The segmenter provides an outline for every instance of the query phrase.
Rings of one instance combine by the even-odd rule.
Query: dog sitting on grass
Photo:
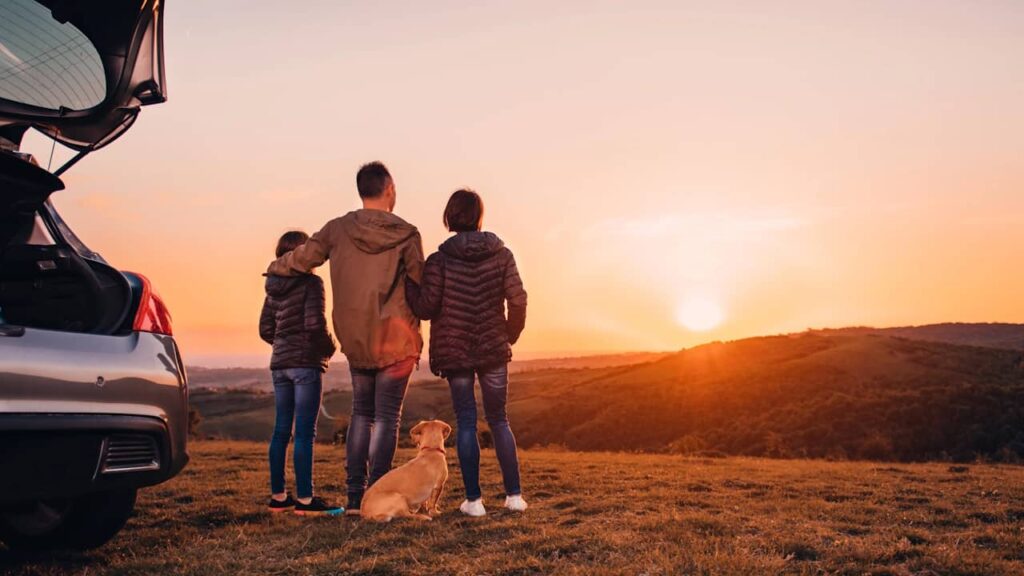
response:
[[[410,517],[422,520],[432,520],[432,516],[440,513],[438,505],[448,477],[448,470],[444,442],[451,433],[452,427],[444,422],[436,420],[418,422],[409,432],[419,451],[417,456],[405,464],[385,474],[366,491],[360,509],[361,518],[387,523],[394,518]]]

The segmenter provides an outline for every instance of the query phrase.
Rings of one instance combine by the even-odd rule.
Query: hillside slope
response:
[[[564,370],[597,369],[630,365],[658,360],[671,354],[663,352],[632,352],[626,353],[557,358],[514,360],[509,364],[509,372],[513,374],[560,369]],[[273,388],[269,370],[265,368],[238,367],[232,368],[210,368],[191,365],[188,370],[191,389],[197,390],[246,390],[256,392],[271,392]],[[343,359],[331,363],[323,381],[324,389],[328,391],[351,391],[351,376],[343,355],[334,356]],[[425,357],[421,362],[419,370],[414,372],[411,380],[413,384],[437,380],[429,369],[428,361]]]
[[[875,334],[927,341],[1024,351],[1024,324],[1002,323],[940,323],[927,325],[883,328],[858,327],[820,330],[815,331],[824,334]]]
[[[572,385],[550,386],[541,402],[531,398],[532,405],[545,404],[545,409],[516,411],[518,436],[524,444],[560,443],[579,450],[710,450],[747,455],[871,458],[910,460],[940,458],[970,459],[978,455],[1006,459],[1024,456],[1024,369],[1018,352],[901,339],[869,334],[807,334],[758,338],[695,347],[660,361],[634,367]]]
[[[521,446],[561,445],[574,450],[714,452],[753,456],[915,460],[938,459],[970,460],[980,456],[1009,462],[1024,457],[1024,367],[1017,351],[912,340],[853,331],[832,331],[750,339],[699,346],[644,364],[585,369],[552,368],[511,375],[509,413]],[[272,394],[252,392],[196,392],[191,396],[203,419],[200,432],[218,438],[264,440],[269,437],[274,415]],[[439,418],[454,423],[447,383],[433,378],[411,385],[402,419],[405,430],[420,419]],[[321,418],[318,437],[325,442],[346,427],[351,400],[348,392],[331,392],[325,398],[326,411],[338,419]]]

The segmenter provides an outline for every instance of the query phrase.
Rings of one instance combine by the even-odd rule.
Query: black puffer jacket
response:
[[[431,321],[429,350],[431,370],[437,375],[505,363],[511,360],[511,345],[517,341],[525,325],[527,297],[512,253],[497,236],[489,232],[460,232],[447,241],[426,260],[421,285],[406,280],[406,296],[410,307],[419,318]],[[504,314],[507,301],[508,317]]]
[[[325,295],[323,282],[317,275],[309,274],[295,277],[267,276],[265,284],[266,296],[261,314],[259,328],[261,338],[273,346],[270,369],[275,370],[293,368],[318,368],[325,372],[329,360],[336,350],[333,339],[327,330],[325,314]]]

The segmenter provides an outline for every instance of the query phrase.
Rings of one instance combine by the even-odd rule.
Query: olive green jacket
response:
[[[394,214],[380,210],[360,209],[328,222],[304,244],[273,262],[267,270],[268,274],[286,276],[307,273],[329,259],[331,288],[333,295],[333,326],[341,348],[351,367],[366,369],[382,368],[410,358],[419,359],[423,344],[419,323],[406,302],[403,283],[407,276],[416,282],[420,281],[424,262],[421,236],[416,228]]]

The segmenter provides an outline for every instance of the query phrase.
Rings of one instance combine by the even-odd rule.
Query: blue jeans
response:
[[[482,496],[479,480],[480,449],[477,434],[477,408],[474,392],[474,375],[478,376],[486,419],[491,430],[496,453],[502,473],[506,495],[511,496],[521,494],[519,466],[516,443],[506,413],[508,378],[507,363],[496,367],[464,372],[450,373],[448,377],[457,423],[456,445],[465,487],[467,500],[476,500]]]
[[[416,362],[414,357],[380,369],[351,369],[352,379],[352,412],[346,442],[346,456],[347,490],[351,505],[358,505],[365,490],[391,469],[397,443],[401,413],[411,373]]]
[[[271,490],[273,494],[285,493],[285,461],[294,421],[295,441],[293,453],[297,498],[308,498],[313,496],[312,470],[313,466],[313,445],[316,434],[316,424],[321,401],[322,372],[315,368],[295,368],[271,371],[275,394],[276,420],[269,451]]]

